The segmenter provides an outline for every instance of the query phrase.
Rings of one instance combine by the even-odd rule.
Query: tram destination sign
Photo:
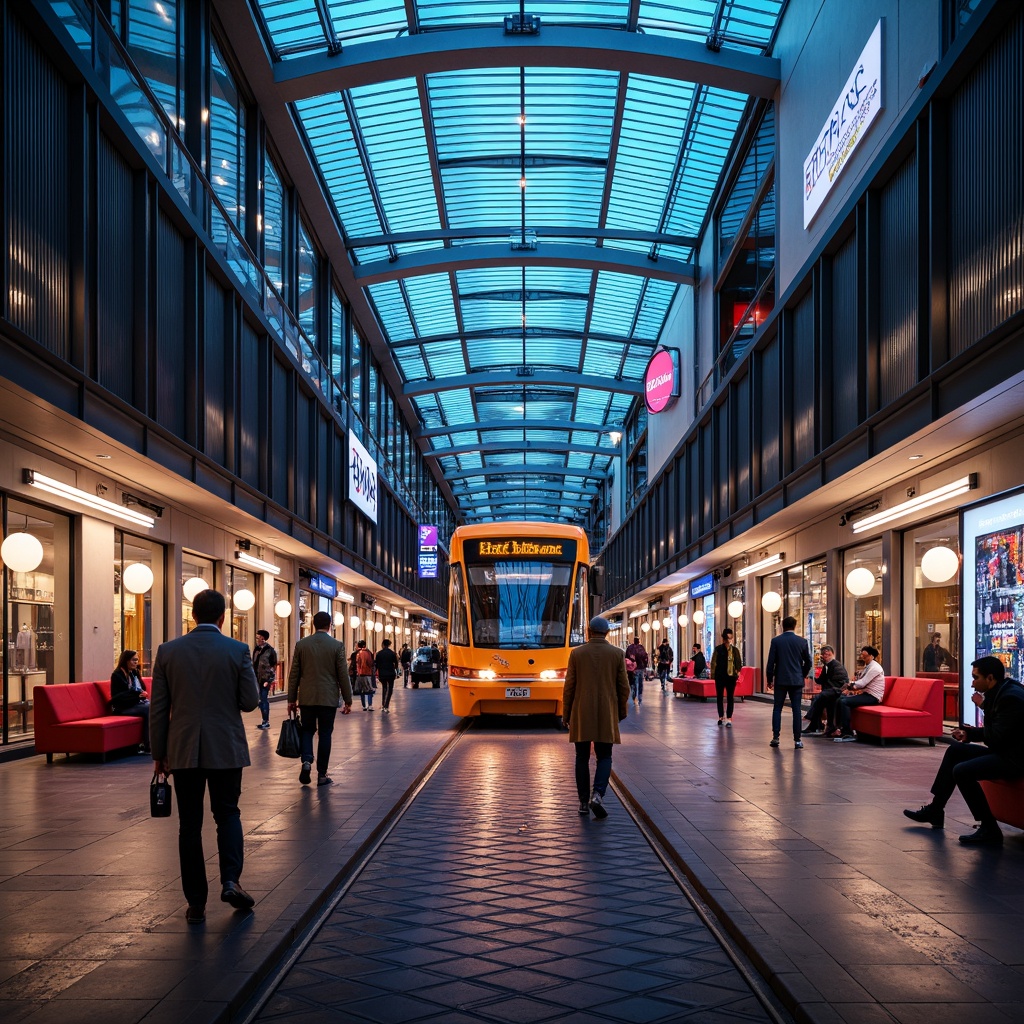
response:
[[[534,538],[525,537],[513,538],[496,537],[491,539],[471,540],[464,542],[467,559],[478,561],[520,559],[528,559],[553,562],[572,562],[576,560],[577,545],[575,540]]]
[[[804,163],[804,197],[803,212],[804,228],[808,228],[884,106],[883,85],[883,18],[876,25],[815,141]]]

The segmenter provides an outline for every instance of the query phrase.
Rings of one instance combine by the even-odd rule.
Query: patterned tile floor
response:
[[[497,726],[465,735],[366,867],[265,1006],[258,1020],[293,1023],[334,1019],[377,1022],[558,1022],[755,1021],[771,1019],[618,802],[609,795],[610,816],[602,821],[577,814],[569,744],[552,744],[550,732]]]

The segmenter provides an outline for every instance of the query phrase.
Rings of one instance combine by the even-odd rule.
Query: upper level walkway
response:
[[[619,785],[671,847],[671,854],[797,1020],[821,1022],[990,1022],[1024,1020],[1024,838],[1012,829],[1002,850],[962,848],[955,837],[972,823],[958,794],[950,803],[944,832],[912,825],[900,810],[923,803],[943,749],[918,742],[840,744],[811,738],[803,750],[768,748],[770,708],[752,700],[738,706],[733,730],[717,729],[715,705],[673,699],[653,686],[625,724],[614,766]],[[186,926],[177,870],[175,822],[148,818],[149,761],[134,755],[102,765],[77,756],[48,766],[41,757],[0,765],[0,1010],[4,1022],[198,1022],[242,1018],[242,1008],[374,836],[375,830],[458,728],[444,690],[398,691],[391,716],[359,712],[337,721],[332,788],[299,787],[296,764],[274,756],[280,706],[269,734],[249,728],[254,766],[245,773],[242,812],[246,838],[245,886],[259,900],[252,916],[211,901],[205,926]],[[563,734],[520,720],[487,728],[488,741],[507,758],[523,751],[519,771],[490,772],[469,761],[445,799],[464,798],[460,829],[478,817],[481,843],[498,842],[495,826],[513,803],[518,817],[533,799],[548,812],[561,801],[570,827],[577,825],[571,749]],[[632,1017],[617,1016],[605,1007],[534,1011],[529,1020],[739,1020],[696,1005],[688,1017],[653,1000],[638,1000]],[[436,823],[422,835],[424,888],[442,865],[435,846],[446,830]],[[446,1017],[439,1005],[432,1019],[499,1021],[484,1000]],[[622,909],[621,861],[603,882]],[[338,1000],[334,1020],[390,1019],[369,1016]],[[205,836],[211,874],[217,876],[212,820]],[[323,1015],[290,1013],[281,1006],[280,1020],[326,1019]],[[626,812],[612,797],[613,827],[621,829]],[[570,877],[580,848],[566,848],[565,874]],[[591,820],[578,841],[607,824]],[[651,973],[662,987],[666,979],[654,963]],[[414,891],[395,885],[396,901]]]

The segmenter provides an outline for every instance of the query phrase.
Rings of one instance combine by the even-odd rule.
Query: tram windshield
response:
[[[572,599],[573,563],[510,559],[467,565],[470,615],[475,645],[505,649],[536,649],[565,646],[569,611]]]

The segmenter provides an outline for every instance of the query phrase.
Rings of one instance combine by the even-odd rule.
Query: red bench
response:
[[[943,735],[943,684],[940,679],[897,677],[885,678],[885,692],[880,705],[853,708],[851,723],[857,733],[879,737],[882,746],[888,738],[927,738],[933,747],[936,738]]]
[[[99,753],[104,761],[108,752],[138,745],[142,739],[142,721],[139,717],[113,714],[109,710],[110,694],[110,680],[38,686],[33,689],[35,748],[37,753],[45,753],[49,764],[53,762],[53,753]],[[143,681],[148,690],[152,680],[146,677]]]
[[[673,679],[673,690],[676,695],[697,697],[705,701],[716,696],[715,680],[707,678],[695,678],[689,674],[693,662],[685,662],[681,667],[681,676]],[[760,669],[748,666],[741,668],[738,678],[735,696],[741,700],[755,692],[755,688],[759,683]]]
[[[1024,779],[1014,779],[1010,780],[982,780],[980,784],[993,814],[997,820],[1020,829],[1024,829]]]

